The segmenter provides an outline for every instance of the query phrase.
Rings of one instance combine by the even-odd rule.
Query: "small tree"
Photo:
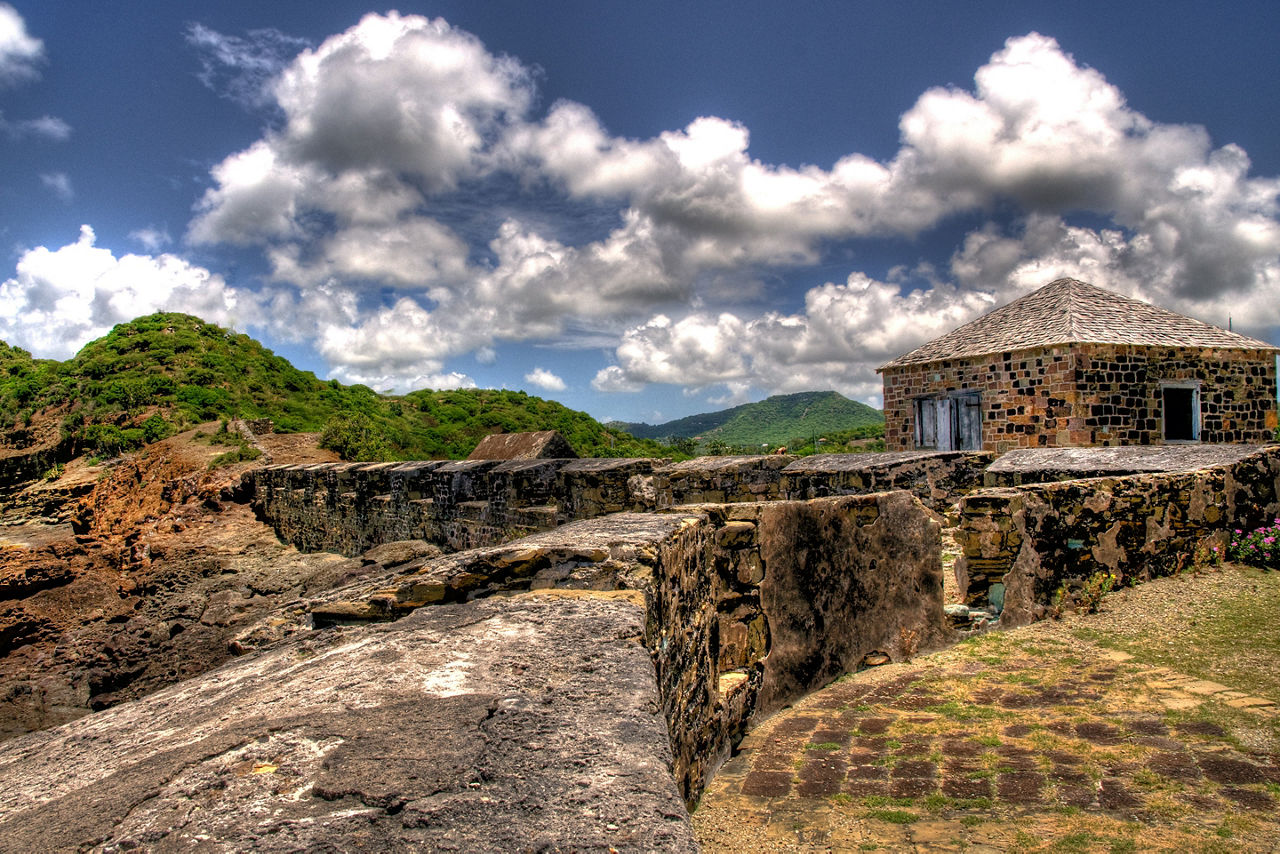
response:
[[[376,462],[388,460],[389,449],[381,432],[368,416],[357,412],[340,412],[331,417],[326,423],[319,443],[321,447],[335,451],[343,460]]]

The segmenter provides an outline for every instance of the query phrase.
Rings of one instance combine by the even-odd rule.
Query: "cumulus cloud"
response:
[[[615,354],[616,363],[599,371],[592,386],[601,391],[636,391],[651,383],[723,388],[725,393],[711,402],[743,401],[751,388],[779,392],[829,388],[863,400],[878,400],[880,387],[875,367],[994,307],[996,300],[990,293],[961,290],[942,284],[903,293],[898,285],[874,280],[862,274],[852,274],[844,284],[828,283],[806,292],[803,312],[790,314],[770,312],[746,319],[725,312],[716,317],[695,313],[676,321],[661,315],[626,331]]]
[[[566,390],[567,386],[564,380],[549,370],[540,367],[536,367],[524,376],[526,382],[543,390],[559,392]]]
[[[582,328],[617,341],[612,361],[591,383],[597,391],[628,391],[653,383],[717,389],[726,401],[749,393],[830,386],[867,399],[879,392],[874,366],[1058,275],[1074,275],[1210,320],[1229,306],[1250,306],[1259,325],[1278,323],[1272,295],[1280,278],[1279,180],[1251,177],[1248,156],[1235,145],[1215,147],[1203,127],[1156,123],[1131,107],[1102,73],[1079,63],[1051,38],[1034,33],[1009,39],[975,74],[973,87],[926,90],[900,120],[901,148],[886,161],[851,152],[830,166],[768,164],[750,156],[750,129],[727,118],[707,116],[644,140],[613,136],[586,105],[561,100],[536,117],[533,74],[516,60],[488,52],[478,39],[438,19],[375,14],[290,60],[256,65],[250,45],[193,28],[189,36],[230,66],[259,70],[282,117],[258,141],[218,163],[187,233],[194,243],[259,247],[271,264],[275,300],[293,327],[308,329],[337,371],[353,376],[445,378],[448,359],[470,351],[483,361],[500,341],[553,340]],[[763,312],[779,273],[827,260],[833,243],[920,236],[956,215],[995,209],[1014,212],[968,233],[945,268],[907,261],[910,277],[883,283],[860,273],[808,290],[802,311]],[[489,223],[461,225],[449,216],[451,200],[515,178],[520,190]],[[536,215],[549,200],[567,210],[616,211],[616,217],[589,237],[568,238]],[[1078,213],[1112,222],[1107,228],[1081,226]]]
[[[24,20],[12,6],[6,3],[0,3],[0,86],[13,84],[38,78],[40,65],[44,58],[43,41],[28,34]]]
[[[117,257],[109,250],[95,246],[95,233],[85,224],[76,242],[52,250],[43,246],[25,251],[17,263],[15,276],[0,283],[0,340],[26,348],[38,357],[67,359],[87,342],[106,333],[113,325],[161,310],[188,312],[215,323],[233,325],[241,295],[219,276],[168,253],[156,256],[127,254]]]

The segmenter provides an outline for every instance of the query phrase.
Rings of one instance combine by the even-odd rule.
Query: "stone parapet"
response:
[[[626,597],[529,596],[422,609],[401,622],[308,632],[146,697],[0,746],[0,848],[6,851],[446,851],[697,852],[698,846],[670,768],[673,759],[650,656],[643,643],[645,608]]]
[[[928,507],[941,510],[952,503],[961,495],[981,487],[985,469],[997,456],[990,452],[948,452],[903,451],[859,454],[829,454],[800,458],[782,470],[781,491],[787,499],[805,499],[847,494],[856,494],[904,489],[911,492]]]
[[[675,464],[659,459],[602,459],[377,463],[332,463],[266,466],[248,474],[257,511],[274,526],[280,537],[305,551],[328,550],[354,556],[382,542],[420,538],[454,551],[500,543],[575,521],[620,512],[640,512],[701,503],[759,503],[907,489],[932,509],[943,509],[960,495],[981,485],[982,470],[994,456],[983,452],[908,452],[879,454],[824,455],[804,458],[778,455],[704,457]]]
[[[1044,617],[1060,588],[1070,594],[1096,573],[1111,573],[1121,585],[1177,572],[1214,547],[1224,548],[1234,529],[1254,529],[1280,516],[1280,447],[1272,446],[1253,452],[1232,463],[1194,471],[1083,479],[985,490],[964,497],[959,504],[960,526],[955,536],[963,552],[955,565],[958,583],[967,603],[986,606],[998,584],[1003,596],[1002,624],[1021,625]]]

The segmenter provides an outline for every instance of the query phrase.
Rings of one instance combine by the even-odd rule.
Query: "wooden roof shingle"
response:
[[[1273,345],[1070,278],[1062,277],[1017,300],[980,317],[882,366],[881,370],[939,361],[974,357],[1024,349],[1074,343],[1084,343],[1236,349],[1279,350]]]

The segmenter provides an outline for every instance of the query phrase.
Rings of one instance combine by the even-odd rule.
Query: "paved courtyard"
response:
[[[1268,699],[1164,668],[1141,665],[1124,652],[1095,646],[1054,624],[984,635],[939,653],[846,677],[758,726],[714,779],[693,819],[704,850],[827,851],[1280,851],[1280,753],[1276,752],[1276,706]]]

